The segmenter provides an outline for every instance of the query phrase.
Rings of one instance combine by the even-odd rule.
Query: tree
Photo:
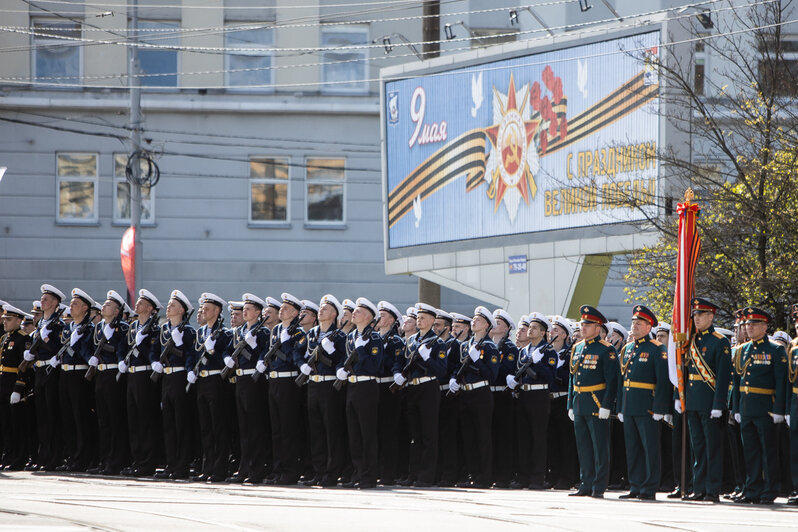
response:
[[[683,144],[670,144],[657,154],[663,171],[673,183],[669,193],[678,198],[688,185],[693,187],[702,210],[698,223],[703,246],[696,272],[696,294],[709,298],[721,307],[721,317],[731,318],[735,309],[750,305],[760,305],[773,311],[778,326],[784,327],[788,305],[798,300],[798,274],[794,265],[798,250],[798,180],[795,175],[798,159],[798,116],[792,100],[798,93],[798,61],[790,58],[798,43],[784,37],[793,9],[792,2],[768,2],[738,8],[729,3],[714,11],[714,32],[709,34],[694,16],[682,28],[696,40],[684,39],[691,50],[678,56],[678,47],[669,48],[657,64],[662,88],[660,96],[669,111],[664,120],[685,139]],[[662,234],[656,244],[630,253],[626,277],[629,300],[644,300],[663,318],[671,314],[675,275],[677,216],[672,215],[651,221]],[[717,66],[705,75],[694,67],[695,53],[705,53]],[[665,198],[666,211],[675,207],[673,199]]]

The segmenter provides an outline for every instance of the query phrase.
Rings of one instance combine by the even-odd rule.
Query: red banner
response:
[[[128,296],[128,303],[132,306],[135,300],[135,255],[136,251],[135,246],[135,229],[132,225],[124,232],[121,244],[120,253],[121,265],[127,286]]]
[[[697,229],[696,223],[700,210],[699,206],[691,202],[693,198],[692,190],[688,189],[684,203],[678,204],[677,209],[679,216],[677,267],[672,322],[672,334],[675,341],[675,359],[668,360],[672,366],[675,362],[679,394],[683,410],[686,408],[684,395],[685,385],[683,371],[683,358],[689,346],[692,325],[691,306],[691,301],[694,295],[695,270],[701,246],[701,241]]]

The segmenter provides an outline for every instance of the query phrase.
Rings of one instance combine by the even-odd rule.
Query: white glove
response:
[[[666,414],[664,417],[664,421],[669,425],[673,425],[673,416],[670,414]]]
[[[451,378],[449,382],[449,390],[453,393],[454,393],[458,392],[461,387],[457,382],[455,378]]]
[[[251,332],[249,330],[245,336],[245,340],[248,345],[252,348],[255,349],[257,346],[257,339]]]
[[[135,342],[137,346],[141,344],[148,335],[147,333],[143,333],[140,329],[136,334]]]
[[[43,339],[48,337],[51,331],[50,330],[47,325],[44,325],[40,330],[40,335]]]
[[[300,371],[304,374],[306,375],[310,375],[312,371],[312,369],[309,365],[305,363],[300,367]]]
[[[426,361],[430,358],[431,350],[432,349],[428,347],[423,345],[419,346],[418,350],[419,354],[424,361]]]
[[[29,362],[34,360],[35,359],[35,355],[30,352],[30,350],[25,350],[23,356],[24,360],[29,361]]]
[[[204,341],[204,346],[206,350],[206,352],[211,353],[213,353],[215,346],[216,342],[217,341],[210,336]]]
[[[531,357],[534,364],[535,364],[539,363],[542,359],[544,355],[539,348],[532,353]]]
[[[179,347],[182,346],[183,342],[183,337],[184,333],[180,331],[178,327],[174,327],[171,332],[171,336],[174,342],[175,346]]]
[[[569,409],[568,411],[568,415],[569,419],[573,422],[575,418],[574,412],[573,409]]]
[[[368,343],[368,338],[365,338],[361,335],[362,336],[358,336],[355,340],[355,347],[358,348],[364,346]]]
[[[678,398],[674,403],[674,408],[677,413],[681,414],[683,413],[682,408],[681,402]]]
[[[710,418],[712,419],[716,419],[721,417],[722,413],[722,410],[712,409],[710,413]]]
[[[259,360],[256,364],[256,368],[258,372],[262,374],[266,372],[267,368],[263,360]]]
[[[10,404],[16,404],[20,402],[21,398],[21,397],[20,393],[16,392],[12,392],[11,396],[10,397]]]
[[[518,384],[517,380],[515,379],[514,375],[508,374],[506,377],[506,383],[508,387],[512,390],[515,389]]]
[[[128,368],[124,361],[120,361],[118,365],[118,371],[121,373],[126,373]]]
[[[109,340],[111,339],[114,333],[114,329],[112,328],[111,328],[110,324],[106,324],[103,329],[103,333],[108,341]]]
[[[162,373],[164,368],[160,361],[154,361],[156,362],[152,362],[151,367],[156,373]]]
[[[227,367],[231,369],[235,367],[235,361],[230,356],[226,356],[225,358],[224,356],[224,362]]]
[[[189,371],[187,374],[187,381],[192,384],[196,382],[197,381],[197,377],[195,373],[193,371]]]
[[[342,368],[339,368],[336,373],[336,376],[338,380],[347,380],[348,376],[349,375],[347,371]]]
[[[282,343],[286,343],[290,340],[290,336],[286,328],[283,328],[280,335],[280,340]]]
[[[321,340],[321,345],[324,350],[329,354],[331,354],[334,352],[335,348],[334,343],[328,338],[326,337]]]
[[[784,422],[785,421],[785,417],[783,415],[777,414],[773,414],[773,420],[774,424],[779,424]]]
[[[790,426],[790,415],[785,415],[785,421],[788,427]]]
[[[88,362],[88,364],[91,366],[98,366],[99,362],[99,359],[95,356],[91,356]]]
[[[739,425],[741,422],[741,414],[739,413],[735,413],[734,415],[734,419]]]
[[[474,346],[472,345],[469,350],[468,352],[470,359],[471,357],[472,362],[476,362],[479,358],[480,354],[479,350]]]
[[[652,419],[657,422],[663,420],[664,416],[663,414],[653,413],[652,415]]]
[[[48,362],[51,367],[56,368],[60,365],[60,363],[56,357],[57,356],[53,356]]]
[[[79,340],[82,336],[83,335],[78,332],[80,327],[76,327],[72,332],[70,338],[70,346],[74,346]]]
[[[599,408],[598,417],[600,419],[604,420],[609,419],[610,414],[610,410],[605,408]]]
[[[619,420],[622,424],[624,421],[624,417],[622,413],[618,413],[617,416],[618,422]]]
[[[394,381],[398,386],[403,386],[406,381],[405,377],[400,373],[396,373],[393,375]]]

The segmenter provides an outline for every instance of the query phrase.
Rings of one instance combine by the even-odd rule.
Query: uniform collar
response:
[[[585,344],[588,345],[596,341],[598,337],[597,336],[589,339],[587,339],[585,340]]]

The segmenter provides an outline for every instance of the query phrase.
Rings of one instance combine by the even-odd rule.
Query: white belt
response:
[[[140,366],[131,366],[127,369],[129,373],[134,373],[138,372],[151,370],[151,365],[142,365]]]
[[[61,367],[63,371],[67,371],[84,370],[88,369],[89,366],[87,364],[75,365],[63,364]]]
[[[520,390],[525,391],[545,390],[549,389],[547,384],[523,384],[519,386]]]
[[[567,392],[561,391],[563,392],[553,392],[550,394],[551,398],[552,399],[556,399],[565,396],[567,396],[568,392]]]
[[[118,368],[118,364],[100,364],[96,367],[99,371],[103,371],[109,369],[116,369]]]
[[[440,387],[440,391],[442,392],[446,391],[447,393],[449,390],[449,385],[447,384],[445,385],[441,385]]]
[[[313,382],[324,382],[333,381],[337,379],[338,378],[334,375],[312,375],[308,378]]]
[[[48,364],[48,361],[42,360],[38,360],[34,362],[34,367],[38,368],[43,367]]]
[[[372,380],[376,380],[376,377],[370,376],[350,376],[346,379],[351,383],[362,382]]]
[[[435,379],[435,377],[429,376],[424,376],[426,377],[421,377],[410,380],[407,383],[407,385],[418,385],[431,381]]]
[[[461,385],[461,389],[465,391],[469,391],[481,388],[487,386],[488,386],[488,381],[480,381],[475,383],[469,384],[465,384]],[[492,391],[494,387],[491,387]]]
[[[236,369],[236,375],[238,376],[249,375],[253,375],[257,370],[253,368],[254,369]]]
[[[269,378],[281,378],[294,377],[298,376],[298,372],[294,371],[290,371],[282,372],[273,371],[269,373]]]
[[[166,375],[178,372],[186,370],[185,369],[185,367],[175,367],[169,366],[163,368]]]
[[[503,392],[505,388],[505,386],[491,386],[490,389],[491,392]]]
[[[377,378],[377,382],[381,384],[384,383],[392,383],[394,382],[394,378],[392,376],[390,377],[379,377]]]
[[[199,377],[206,377],[221,374],[221,370],[201,370],[199,373]]]

